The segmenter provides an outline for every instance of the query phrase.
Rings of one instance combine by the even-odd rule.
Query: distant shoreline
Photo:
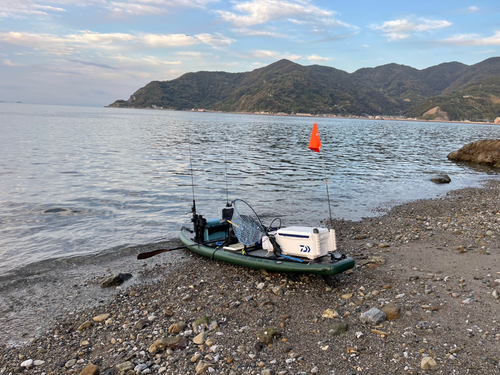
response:
[[[441,119],[427,120],[421,119],[390,116],[373,116],[369,117],[355,116],[321,115],[305,114],[266,113],[246,112],[229,112],[209,110],[181,110],[161,108],[148,108],[126,107],[104,106],[104,108],[132,109],[160,111],[188,112],[191,113],[209,113],[232,114],[252,115],[271,116],[296,117],[307,118],[323,118],[346,119],[371,120],[394,121],[420,122],[443,123],[473,124],[488,125],[500,125],[500,123],[473,121],[454,121]]]

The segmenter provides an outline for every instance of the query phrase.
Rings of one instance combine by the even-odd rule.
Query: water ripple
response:
[[[215,216],[219,206],[229,199],[242,198],[249,202],[264,219],[282,217],[284,224],[317,225],[328,216],[323,158],[307,148],[313,121],[318,121],[333,214],[336,218],[355,219],[375,214],[372,209],[414,199],[434,197],[449,190],[473,184],[483,177],[497,178],[496,172],[488,168],[467,166],[449,162],[446,158],[447,153],[475,140],[500,137],[500,128],[496,126],[463,124],[355,120],[155,111],[3,104],[0,108],[1,122],[0,157],[0,276],[23,266],[52,259],[94,254],[122,247],[170,240],[176,237],[180,226],[189,220],[193,179],[197,206],[209,216]],[[437,173],[446,173],[452,177],[452,184],[445,186],[432,184],[428,178]]]

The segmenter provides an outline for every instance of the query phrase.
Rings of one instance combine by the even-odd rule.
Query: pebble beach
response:
[[[0,348],[0,374],[104,374],[108,375],[157,374],[180,375],[201,374],[254,375],[329,374],[500,374],[500,181],[488,181],[480,188],[468,188],[449,192],[445,197],[416,201],[395,207],[382,216],[355,221],[334,221],[339,251],[355,259],[356,267],[327,282],[319,276],[275,274],[209,260],[183,250],[185,261],[171,263],[168,252],[143,264],[143,274],[156,275],[155,280],[117,287],[109,299],[90,306],[83,298],[80,305],[51,317],[49,328],[40,334],[27,337],[24,344],[3,344]],[[98,292],[107,273],[89,278],[76,287]]]

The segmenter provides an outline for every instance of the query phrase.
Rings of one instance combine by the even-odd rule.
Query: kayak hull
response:
[[[269,271],[276,272],[295,273],[312,274],[324,276],[332,276],[343,272],[354,267],[354,260],[349,257],[333,262],[330,261],[330,257],[326,256],[318,260],[313,261],[305,259],[303,262],[285,260],[268,259],[265,257],[257,257],[249,255],[244,255],[240,253],[231,251],[227,251],[221,248],[217,249],[203,244],[199,244],[192,239],[188,230],[183,228],[180,233],[180,240],[190,251],[209,258],[233,264],[251,268],[262,269]]]

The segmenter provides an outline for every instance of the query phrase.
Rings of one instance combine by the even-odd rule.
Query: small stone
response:
[[[261,375],[275,375],[275,374],[274,370],[270,369],[264,369],[263,371],[262,369]]]
[[[168,332],[171,334],[179,333],[183,331],[186,327],[187,326],[185,322],[181,321],[171,325],[168,329]]]
[[[494,231],[488,230],[486,233],[487,236],[493,236],[494,233],[492,232]]]
[[[71,368],[72,367],[76,364],[77,360],[76,359],[72,359],[70,360],[65,363],[65,367],[67,368]]]
[[[93,323],[90,321],[86,321],[77,328],[78,331],[83,331],[89,328]]]
[[[335,323],[332,325],[332,329],[329,331],[332,335],[336,336],[346,332],[348,329],[348,324],[344,322],[337,322],[339,323]]]
[[[202,332],[196,336],[193,340],[194,343],[198,345],[200,345],[204,344],[206,338],[208,334],[208,332]]]
[[[349,294],[345,294],[341,296],[341,298],[347,300],[351,298],[352,298],[353,294],[354,293],[347,293]]]
[[[363,313],[361,313],[360,319],[362,323],[366,324],[377,325],[385,321],[387,317],[385,313],[377,308],[373,308]]]
[[[168,341],[166,338],[162,338],[153,342],[153,344],[148,348],[149,353],[155,353],[158,351],[165,349],[168,345]]]
[[[81,375],[100,375],[100,372],[99,367],[92,364],[90,364],[84,368],[80,374]]]
[[[106,278],[106,279],[102,281],[100,285],[104,288],[117,286],[122,284],[126,281],[132,278],[132,274],[128,273],[118,273],[120,274],[115,274]]]
[[[386,315],[387,320],[391,320],[398,319],[399,317],[400,307],[398,307],[392,302],[382,308],[381,311],[385,313]]]
[[[124,362],[115,366],[119,371],[124,372],[128,371],[129,370],[133,370],[134,368],[134,364],[132,363],[133,362],[128,361]]]
[[[446,184],[451,182],[451,178],[448,175],[444,174],[443,175],[439,175],[434,177],[430,179],[431,181],[437,184]]]
[[[106,320],[110,315],[111,314],[103,314],[93,317],[93,321],[98,322],[102,322]]]
[[[364,265],[371,263],[382,265],[383,265],[386,263],[386,259],[384,257],[380,256],[369,256],[367,260],[362,263]]]
[[[203,361],[199,361],[197,365],[195,370],[196,374],[197,375],[203,374],[206,373],[206,372],[210,366],[210,364]]]
[[[326,309],[322,316],[324,318],[330,319],[339,318],[340,314],[339,316],[338,312],[332,309]]]
[[[200,358],[201,357],[201,353],[197,352],[199,353],[196,353],[192,356],[190,360],[192,363],[196,363]]]
[[[272,343],[273,339],[281,337],[281,333],[280,332],[277,328],[271,327],[263,330],[257,333],[257,337],[260,343],[268,344]]]
[[[482,247],[485,246],[483,247],[488,247],[488,244],[484,241],[480,239],[476,239],[475,242],[475,244]]]
[[[149,324],[149,321],[146,319],[141,319],[134,324],[134,329],[139,330],[141,330]]]
[[[32,366],[34,361],[32,360],[34,359],[29,359],[27,360],[23,362],[22,362],[20,366],[23,367],[24,367],[28,368]]]
[[[46,363],[44,362],[46,361],[40,360],[35,360],[33,363],[34,366],[40,366]]]
[[[144,364],[140,364],[134,367],[134,371],[137,373],[140,373],[148,368],[148,366],[147,365],[143,363]]]
[[[274,294],[276,295],[280,295],[282,290],[281,291],[281,287],[279,286],[275,286],[277,287],[274,287],[271,289]]]
[[[500,298],[499,293],[497,290],[493,290],[492,295],[495,299],[499,299]]]
[[[192,324],[194,332],[197,334],[206,331],[210,331],[216,328],[217,328],[217,322],[213,319],[209,317],[203,317],[198,319]]]
[[[431,357],[423,357],[421,363],[421,369],[426,370],[432,369],[437,366],[437,364],[435,360]]]

